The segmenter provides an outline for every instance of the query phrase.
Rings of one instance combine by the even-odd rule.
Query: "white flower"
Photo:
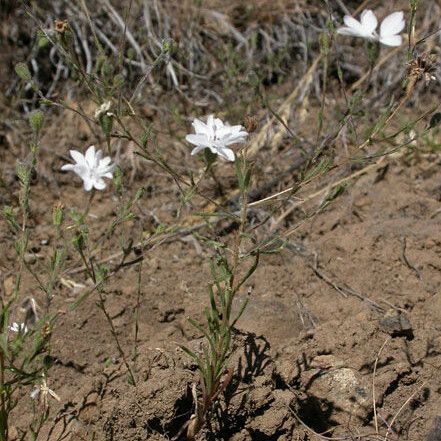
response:
[[[217,154],[227,161],[235,161],[235,154],[228,146],[239,143],[244,143],[248,134],[241,125],[230,126],[229,124],[224,124],[220,119],[210,115],[207,119],[207,124],[196,118],[194,119],[192,124],[195,130],[195,134],[188,134],[185,140],[197,146],[192,150],[191,154],[194,155],[206,148],[210,149],[212,153]]]
[[[360,37],[379,42],[388,46],[400,46],[402,42],[402,38],[399,34],[405,26],[404,15],[402,11],[392,13],[383,20],[380,26],[380,35],[376,31],[378,21],[374,13],[370,10],[364,10],[361,15],[359,21],[348,15],[344,16],[344,22],[346,26],[336,30],[338,34]]]
[[[103,103],[102,103],[100,107],[95,111],[95,115],[94,115],[97,120],[102,116],[104,115],[113,116],[113,113],[109,112],[110,109],[112,105],[112,103],[110,100]]]
[[[46,380],[44,376],[43,377],[40,385],[35,387],[31,392],[30,395],[31,399],[35,400],[40,397],[40,402],[45,406],[43,407],[47,407],[48,403],[48,395],[49,395],[53,398],[58,401],[60,401],[60,397],[51,389],[47,386]]]
[[[109,157],[102,158],[102,152],[99,150],[95,153],[95,146],[90,146],[84,155],[78,151],[74,150],[70,150],[70,154],[76,163],[63,165],[62,170],[72,171],[79,175],[83,181],[85,190],[89,191],[93,188],[98,190],[102,190],[107,186],[103,178],[112,178],[115,165],[111,163],[111,158]]]
[[[24,334],[28,332],[28,329],[25,323],[20,323],[14,322],[7,328],[12,332],[18,333],[22,333]]]
[[[40,387],[36,387],[31,391],[30,395],[31,399],[36,400],[38,397],[40,393]]]

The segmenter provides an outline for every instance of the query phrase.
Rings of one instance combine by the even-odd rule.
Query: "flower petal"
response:
[[[100,164],[98,165],[102,166],[106,166],[110,164],[111,162],[111,157],[107,156],[100,160]]]
[[[74,171],[77,166],[73,164],[66,164],[61,167],[61,170],[66,171]]]
[[[401,46],[402,42],[402,36],[400,35],[394,35],[392,36],[382,37],[381,36],[379,41],[383,44],[389,46],[396,47]]]
[[[85,162],[85,158],[83,154],[81,152],[74,150],[70,150],[70,154],[71,156],[77,164],[82,164]]]
[[[349,28],[360,31],[360,30],[362,26],[360,22],[351,16],[349,15],[345,15],[343,20],[344,20],[345,25]]]
[[[93,145],[86,150],[85,157],[85,159],[87,163],[90,168],[94,168],[95,164],[95,146]]]
[[[233,151],[233,150],[226,148],[222,149],[219,149],[218,152],[219,156],[220,156],[226,160],[229,161],[233,162],[235,159],[235,155]]]
[[[205,146],[199,146],[195,147],[191,152],[191,155],[195,155],[206,148]]]
[[[83,179],[84,186],[84,190],[86,191],[90,191],[93,187],[94,183],[92,179],[85,177]]]
[[[382,22],[380,26],[380,40],[389,37],[394,36],[400,33],[404,29],[405,25],[404,15],[402,11],[398,11],[391,14],[386,17]]]
[[[209,132],[209,131],[205,123],[200,120],[196,118],[195,118],[192,123],[193,126],[195,130],[196,134],[208,134]]]
[[[214,126],[216,130],[219,130],[225,127],[225,126],[221,119],[217,118],[215,118],[214,121]]]
[[[188,134],[185,139],[189,142],[195,145],[200,146],[207,147],[210,143],[209,139],[208,139],[207,135],[203,134]]]
[[[104,180],[101,178],[94,182],[94,185],[95,189],[100,190],[104,190],[106,188],[106,184]]]
[[[342,27],[337,29],[337,33],[341,35],[345,35],[350,36],[359,37],[361,36],[360,31],[349,27]]]
[[[206,124],[209,129],[214,130],[215,128],[214,117],[212,114],[208,116],[207,120],[207,124]]]
[[[363,29],[363,31],[367,33],[368,34],[372,34],[375,30],[378,24],[378,21],[375,15],[372,10],[364,10],[361,15],[360,18],[361,25]]]

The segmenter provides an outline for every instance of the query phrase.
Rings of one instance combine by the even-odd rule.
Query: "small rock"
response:
[[[180,313],[181,314],[185,312],[184,308],[179,307],[175,307],[168,304],[164,302],[160,301],[157,306],[158,313],[159,317],[158,318],[158,322],[163,323],[170,323],[174,321]]]
[[[381,330],[389,334],[393,337],[406,337],[406,339],[411,340],[414,338],[413,330],[410,322],[408,318],[404,313],[392,309],[387,311],[384,317],[380,320],[379,325]]]
[[[6,277],[4,281],[4,287],[6,296],[8,296],[12,295],[14,290],[15,284],[15,277],[13,276],[8,276],[10,277]]]
[[[24,260],[26,264],[33,265],[37,260],[35,254],[31,253],[26,253],[24,256]]]
[[[333,408],[341,409],[343,412],[334,413],[333,417],[339,424],[346,424],[349,417],[357,417],[364,421],[367,417],[371,409],[370,393],[369,390],[370,386],[369,379],[363,378],[356,370],[349,368],[344,367],[340,368],[331,368],[330,370],[314,369],[306,371],[302,374],[301,380],[303,385],[308,385],[308,395],[315,397],[316,399],[331,403]],[[337,361],[335,365],[340,365]]]

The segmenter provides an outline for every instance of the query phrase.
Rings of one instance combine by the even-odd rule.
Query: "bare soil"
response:
[[[441,399],[438,376],[441,359],[441,314],[440,157],[433,155],[388,160],[386,168],[361,175],[333,205],[297,230],[280,254],[265,257],[242,294],[251,293],[249,305],[239,323],[231,366],[238,366],[224,395],[220,399],[199,439],[268,440],[319,439],[312,431],[338,437],[377,439],[375,426],[383,436],[391,423],[389,439],[436,440],[428,435],[441,416]],[[50,372],[50,386],[62,398],[60,403],[53,402],[49,428],[39,439],[159,440],[175,438],[194,410],[191,387],[198,380],[195,366],[177,346],[182,343],[197,350],[203,341],[188,324],[187,316],[200,317],[207,300],[206,287],[209,276],[205,249],[185,235],[145,252],[138,309],[137,269],[130,267],[113,278],[106,304],[121,343],[129,355],[134,351],[134,315],[139,313],[138,357],[135,366],[137,385],[129,385],[126,372],[105,319],[93,295],[72,312],[69,305],[89,286],[77,262],[70,261],[62,278],[79,284],[75,289],[60,283],[52,308],[58,314],[52,341],[53,367]],[[45,247],[54,239],[50,226],[51,206],[61,200],[68,209],[86,203],[79,182],[72,187],[71,177],[59,172],[60,156],[43,153],[42,174],[33,185],[32,230],[33,269],[44,268]],[[140,203],[138,216],[128,230],[149,223],[141,214],[154,212],[158,218],[167,219],[174,207],[164,204],[163,194],[153,191]],[[2,172],[11,193],[3,195],[4,203],[14,204],[17,184],[10,168],[19,152],[15,146],[3,144],[1,154]],[[114,204],[109,190],[94,199],[90,217],[91,227],[99,231],[106,226]],[[2,226],[2,268],[6,287],[14,254],[6,228]],[[25,407],[20,405],[11,422],[18,429],[29,422]],[[144,171],[142,181],[161,188],[163,179]],[[40,304],[44,303],[30,278],[26,290]],[[287,228],[303,216],[295,211],[285,220]],[[50,129],[43,145],[47,147],[55,134]],[[221,172],[228,175],[230,165],[221,164]],[[111,250],[102,249],[101,259],[111,255]],[[64,139],[59,140],[58,154],[64,150]],[[78,135],[77,127],[67,137]]]

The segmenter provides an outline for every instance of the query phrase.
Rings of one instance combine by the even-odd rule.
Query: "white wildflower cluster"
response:
[[[28,332],[28,328],[25,323],[21,323],[13,322],[12,324],[8,326],[9,331],[16,333],[26,334]]]
[[[62,170],[67,171],[72,171],[82,178],[85,190],[89,191],[93,189],[102,190],[107,186],[103,178],[112,178],[115,165],[111,163],[111,158],[108,156],[103,158],[101,150],[96,151],[94,146],[90,146],[84,155],[78,151],[74,150],[70,150],[70,154],[76,164],[67,164],[62,166]]]
[[[235,155],[232,149],[228,148],[231,145],[245,142],[248,134],[241,125],[237,125],[231,126],[223,122],[219,118],[215,118],[211,114],[205,123],[195,117],[192,124],[195,130],[195,134],[188,134],[185,139],[196,146],[190,154],[194,155],[207,148],[213,153],[218,155],[228,161],[235,161]]]
[[[213,153],[228,161],[235,161],[235,155],[233,150],[229,147],[236,144],[245,142],[248,134],[241,125],[236,125],[232,126],[224,122],[220,119],[210,115],[205,123],[199,119],[195,118],[192,124],[195,130],[195,134],[188,134],[185,139],[196,146],[191,153],[193,155],[207,148]],[[109,156],[103,157],[101,150],[96,151],[95,146],[91,145],[86,151],[84,155],[80,152],[76,150],[70,150],[70,154],[75,162],[74,164],[66,164],[61,167],[62,171],[72,171],[78,175],[83,181],[85,191],[89,191],[93,189],[100,190],[105,189],[106,185],[104,178],[112,179],[115,166]],[[95,119],[99,120],[103,115],[114,116],[110,111],[112,105],[111,101],[105,101],[95,112]]]
[[[379,33],[376,32],[378,21],[376,16],[372,10],[364,10],[361,14],[359,21],[349,15],[344,16],[344,22],[346,26],[337,29],[337,33],[356,37],[361,37],[369,40],[376,41],[388,46],[400,46],[402,43],[402,36],[399,35],[405,26],[404,15],[402,11],[395,12],[387,16],[381,23]]]
[[[186,140],[195,146],[190,154],[194,155],[206,149],[228,161],[235,161],[235,153],[230,147],[236,144],[244,143],[249,135],[242,125],[230,125],[210,114],[205,123],[196,117],[192,123],[195,133],[186,135]],[[364,38],[373,41],[377,41],[388,46],[400,46],[402,42],[401,32],[405,26],[404,15],[402,11],[395,12],[385,17],[381,23],[379,33],[377,33],[378,20],[373,11],[368,9],[361,12],[360,21],[349,15],[344,16],[345,25],[336,30],[338,34]],[[111,160],[109,156],[103,158],[100,150],[96,151],[94,146],[90,146],[84,155],[78,151],[71,149],[70,154],[76,163],[63,165],[62,170],[75,172],[83,181],[85,190],[89,191],[93,189],[102,190],[107,186],[103,178],[112,178],[115,164],[111,164]],[[112,101],[106,101],[95,110],[95,119],[99,120],[106,115],[110,117],[114,115],[110,110],[112,106]]]

